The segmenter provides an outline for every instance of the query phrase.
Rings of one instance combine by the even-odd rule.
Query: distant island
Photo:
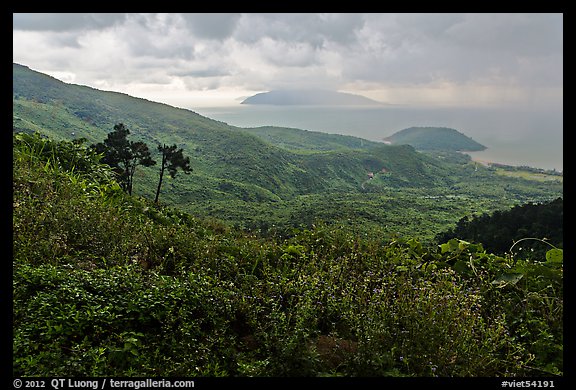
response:
[[[395,133],[391,136],[384,138],[385,143],[398,145],[403,144],[407,144],[412,146],[418,150],[434,150],[457,151],[481,151],[487,149],[485,146],[475,141],[471,138],[456,130],[451,128],[441,127],[412,127],[401,130]]]
[[[309,90],[275,90],[256,94],[243,100],[241,104],[279,105],[357,105],[380,105],[385,104],[360,95],[327,90],[321,90],[311,89]]]

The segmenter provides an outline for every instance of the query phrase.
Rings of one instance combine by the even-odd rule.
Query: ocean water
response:
[[[486,151],[469,153],[475,158],[487,161],[511,165],[522,165],[539,168],[563,171],[563,110],[542,110],[510,108],[464,108],[400,106],[366,107],[296,106],[238,105],[237,106],[189,108],[201,115],[240,127],[276,126],[297,128],[336,134],[351,135],[375,141],[380,141],[398,131],[413,126],[437,126],[454,128],[487,147]]]

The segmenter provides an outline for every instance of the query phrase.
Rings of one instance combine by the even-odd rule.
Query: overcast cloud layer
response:
[[[209,14],[13,14],[13,61],[47,73],[64,81],[117,91],[181,106],[216,102],[220,97],[230,103],[240,96],[282,88],[323,88],[358,93],[387,103],[494,104],[538,104],[561,105],[563,89],[563,14]]]

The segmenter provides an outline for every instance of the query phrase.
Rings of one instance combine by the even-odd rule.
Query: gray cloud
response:
[[[403,14],[399,15],[371,15],[361,33],[362,38],[349,57],[343,59],[346,75],[356,79],[388,81],[395,83],[425,83],[437,79],[464,82],[493,79],[497,82],[519,82],[532,83],[545,78],[560,86],[562,82],[562,15],[476,14]],[[537,66],[536,63],[546,64],[550,66]],[[550,60],[542,61],[543,56]]]
[[[518,56],[550,55],[562,50],[563,44],[563,16],[559,14],[468,14],[458,23],[453,25],[447,32],[446,37],[452,42],[464,48],[491,51],[510,52]]]
[[[116,37],[124,43],[129,51],[127,55],[135,57],[147,57],[177,60],[182,59],[190,61],[194,59],[194,43],[187,31],[177,18],[172,15],[153,15],[137,15],[129,17],[126,23],[116,29],[115,33]]]
[[[180,14],[182,18],[194,36],[201,38],[214,39],[224,39],[232,35],[241,16],[240,14],[212,13],[197,14],[191,13]]]
[[[274,41],[278,41],[306,43],[316,47],[320,47],[327,42],[336,42],[348,44],[356,40],[355,32],[363,26],[363,14],[319,14],[297,13],[286,13],[284,14],[244,14],[238,22],[236,32],[234,36],[237,40],[247,43],[253,43],[266,37]]]
[[[122,83],[179,84],[190,90],[220,88],[267,90],[284,86],[318,86],[337,89],[352,85],[362,85],[367,88],[380,89],[447,83],[466,86],[483,85],[530,88],[563,88],[563,14],[370,14],[350,13],[328,14],[296,13],[286,14],[14,14],[14,60],[39,70],[74,73],[76,80],[89,85],[95,79],[121,87]]]
[[[168,72],[169,76],[198,78],[215,77],[227,76],[230,75],[230,72],[223,69],[217,68],[203,68],[198,69],[180,69],[173,71]]]
[[[106,28],[123,22],[126,18],[126,14],[114,13],[32,13],[24,14],[20,13],[18,14],[13,14],[13,28],[16,30],[55,31],[69,31]]]

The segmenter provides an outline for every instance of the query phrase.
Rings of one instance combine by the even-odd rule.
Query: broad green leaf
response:
[[[455,239],[450,239],[448,242],[440,245],[441,249],[441,253],[451,252],[457,250],[459,247],[459,240]]]
[[[490,283],[496,285],[499,287],[503,287],[507,285],[514,285],[516,284],[522,279],[524,275],[523,274],[513,273],[504,273],[499,276],[493,281]]]
[[[555,248],[550,250],[546,252],[546,259],[548,263],[562,263],[563,261],[563,251],[564,250]]]
[[[453,268],[454,270],[459,273],[468,273],[470,272],[470,268],[467,263],[468,262],[461,260],[457,260],[453,266]]]

